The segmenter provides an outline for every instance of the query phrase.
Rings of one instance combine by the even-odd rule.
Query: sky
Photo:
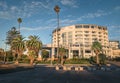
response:
[[[28,36],[33,35],[39,36],[43,44],[46,44],[51,43],[51,35],[53,30],[57,28],[57,16],[54,10],[55,5],[58,5],[60,8],[59,17],[60,23],[60,27],[68,26],[76,24],[94,24],[98,25],[105,26],[108,28],[109,36],[109,40],[119,40],[120,42],[120,0],[0,0],[0,48],[5,48],[6,34],[12,27],[16,27],[18,30],[18,24],[17,20],[19,17],[22,18],[21,29],[20,27],[21,34],[23,37],[28,38]]]

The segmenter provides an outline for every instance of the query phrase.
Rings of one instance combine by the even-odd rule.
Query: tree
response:
[[[42,50],[42,59],[47,60],[45,59],[49,58],[49,52],[45,50]]]
[[[99,64],[99,56],[98,56],[101,51],[102,51],[102,47],[101,43],[98,42],[98,41],[94,41],[96,42],[93,42],[92,46],[92,50],[95,52],[96,56],[96,63]]]
[[[102,53],[101,53],[98,55],[100,60],[99,59],[100,63],[101,64],[106,64],[106,55]]]
[[[20,19],[19,17],[17,20],[19,24],[19,34],[20,32],[20,24],[22,21],[21,17]]]
[[[10,29],[7,33],[6,42],[6,44],[11,45],[11,43],[13,40],[13,39],[19,35],[19,33],[14,26],[13,28],[12,26],[11,31]]]
[[[31,65],[33,64],[36,55],[36,57],[38,57],[39,50],[42,48],[42,42],[40,41],[38,36],[29,36],[28,38],[30,39],[26,41],[26,46],[28,50],[30,53],[29,54],[32,54],[32,53],[34,54],[34,57],[30,57],[31,55],[28,55],[30,58],[31,61],[30,62],[32,62]],[[33,53],[34,50],[34,53]],[[33,56],[33,55],[32,55]]]
[[[3,60],[4,54],[4,49],[0,48],[0,61],[2,60],[5,61]]]
[[[28,53],[28,58],[30,59],[30,63],[32,66],[35,59],[36,54],[34,50],[29,50]]]
[[[59,53],[61,61],[61,65],[64,65],[64,57],[66,53],[66,51],[64,47],[60,47],[59,49]]]
[[[25,42],[23,37],[19,35],[19,36],[14,38],[11,44],[11,48],[12,52],[14,52],[16,56],[17,54],[16,59],[16,64],[20,63],[18,61],[18,60],[22,55],[25,50]]]

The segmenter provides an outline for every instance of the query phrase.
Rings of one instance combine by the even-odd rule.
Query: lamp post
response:
[[[51,53],[50,51],[51,55],[51,66],[52,64],[52,56],[53,58],[52,53],[52,35],[50,33],[51,39]]]
[[[59,55],[59,37],[58,33],[59,25],[59,16],[60,8],[57,4],[54,8],[54,12],[55,11],[57,15],[57,19],[58,25],[56,30],[57,36],[57,58]]]

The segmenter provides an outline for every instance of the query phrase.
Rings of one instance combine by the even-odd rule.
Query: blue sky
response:
[[[120,42],[120,0],[0,0],[0,42],[0,47],[4,47],[5,46],[4,42],[6,38],[6,32],[12,28],[13,26],[17,28],[18,30],[18,25],[17,18],[21,17],[23,21],[21,24],[21,34],[25,37],[27,38],[30,35],[35,35],[39,36],[44,45],[51,42],[51,39],[50,34],[52,34],[52,31],[57,27],[57,23],[56,14],[53,9],[56,6],[54,5],[59,5],[60,9],[60,14],[59,12],[60,18],[60,27],[76,24],[95,24],[105,26],[107,26],[109,33],[109,39],[112,40],[119,40]]]

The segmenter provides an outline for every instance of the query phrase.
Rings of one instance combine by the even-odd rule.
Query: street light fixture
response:
[[[57,19],[58,25],[56,30],[57,36],[57,58],[59,56],[58,52],[59,54],[59,37],[58,33],[59,25],[59,16],[60,8],[57,4],[54,8],[54,12],[55,11],[57,15]]]

